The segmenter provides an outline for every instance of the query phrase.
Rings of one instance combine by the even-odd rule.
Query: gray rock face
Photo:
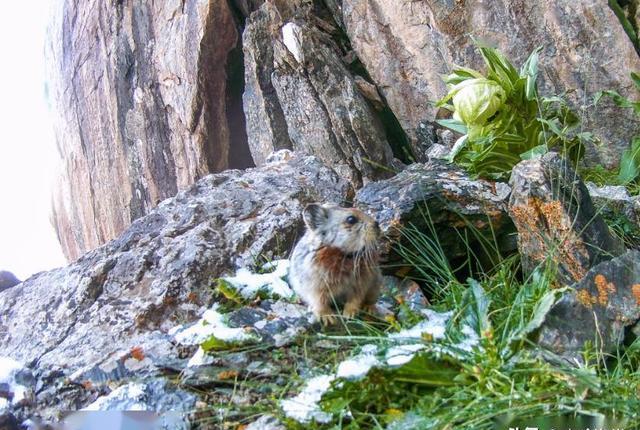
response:
[[[119,238],[87,254],[70,266],[37,275],[15,287],[0,293],[0,351],[13,358],[46,369],[60,368],[65,374],[90,375],[94,367],[104,361],[124,360],[139,345],[151,355],[162,356],[167,342],[148,334],[155,330],[165,331],[179,322],[192,319],[211,303],[210,281],[237,266],[250,265],[256,257],[269,259],[285,255],[302,228],[301,211],[311,201],[344,201],[350,193],[350,186],[311,156],[273,164],[244,172],[233,171],[207,176],[190,188],[163,202],[148,215],[138,220]],[[141,333],[147,334],[141,339],[136,336]],[[155,346],[143,344],[145,339]]]
[[[275,89],[272,84],[271,77],[274,67],[273,46],[272,33],[278,30],[270,25],[277,20],[275,7],[265,6],[254,13],[249,20],[243,34],[243,46],[245,70],[245,91],[243,95],[243,106],[247,123],[247,133],[249,144],[254,161],[259,166],[265,163],[267,156],[273,151],[279,149],[291,149],[291,144],[283,111],[280,105]]]
[[[119,387],[107,395],[99,398],[85,409],[89,411],[140,411],[157,412],[159,416],[151,417],[155,428],[166,430],[187,430],[191,428],[188,419],[188,414],[195,409],[196,396],[173,386],[168,381],[161,379],[140,383],[132,383]]]
[[[630,327],[640,319],[640,251],[629,251],[621,256],[594,266],[581,281],[573,285],[574,290],[567,294],[552,308],[540,330],[538,344],[572,363],[584,361],[581,354],[588,341],[594,350],[601,351],[605,354],[614,353],[625,337],[625,328]]]
[[[147,213],[160,201],[187,187],[204,175],[231,167],[244,167],[248,165],[230,161],[234,156],[233,136],[227,121],[227,68],[238,37],[232,13],[226,1],[105,2],[60,0],[56,5],[50,26],[46,52],[49,80],[49,92],[54,110],[55,133],[63,161],[62,173],[53,200],[55,226],[66,257],[71,260],[117,236],[134,220]]]
[[[249,20],[244,35],[245,70],[246,88],[244,97],[249,143],[253,157],[258,165],[274,150],[291,146],[294,150],[315,155],[356,185],[385,176],[386,172],[377,166],[392,166],[393,156],[386,138],[384,127],[374,110],[360,91],[355,78],[343,62],[341,49],[336,42],[338,30],[332,23],[331,15],[323,16],[319,2],[301,0],[294,2],[266,2]]]
[[[624,186],[605,186],[599,187],[587,181],[586,186],[596,209],[605,216],[618,214],[627,218],[632,223],[636,225],[640,225],[640,197],[636,196],[632,197]]]
[[[629,72],[640,69],[640,58],[605,0],[570,1],[539,1],[505,0],[485,2],[386,0],[343,0],[341,17],[352,46],[412,141],[415,155],[423,154],[428,142],[420,138],[420,129],[435,118],[436,110],[432,103],[447,93],[441,75],[446,74],[448,65],[455,64],[475,68],[483,67],[482,59],[474,48],[469,35],[493,43],[519,66],[536,46],[544,46],[540,61],[543,94],[559,94],[569,92],[570,100],[586,121],[585,129],[592,132],[606,144],[598,148],[600,158],[607,166],[616,163],[622,148],[626,148],[631,137],[640,131],[640,124],[631,111],[621,111],[608,101],[594,109],[579,109],[600,89],[615,89],[629,96],[635,94]]]
[[[19,430],[20,427],[18,422],[13,414],[7,412],[5,413],[0,413],[0,430]]]
[[[269,415],[263,415],[262,417],[248,425],[245,430],[284,430],[287,428],[279,422],[277,418]]]
[[[557,281],[564,285],[570,285],[581,280],[590,268],[599,263],[621,254],[624,250],[622,244],[611,235],[601,216],[595,211],[587,188],[567,162],[555,153],[549,153],[539,159],[522,161],[513,169],[510,184],[512,190],[509,203],[509,213],[518,231],[518,246],[522,259],[523,270],[530,272],[545,261],[557,265]]]
[[[391,254],[391,244],[395,241],[402,239],[402,227],[412,224],[423,232],[436,231],[441,240],[442,248],[453,258],[466,255],[467,248],[454,229],[472,225],[482,234],[490,232],[492,227],[496,234],[497,244],[503,250],[515,249],[508,237],[513,230],[513,225],[506,212],[508,198],[510,190],[506,184],[481,180],[472,180],[461,170],[440,160],[433,160],[425,164],[413,164],[392,178],[368,184],[356,193],[355,205],[375,216],[387,240],[384,254]]]
[[[0,273],[0,292],[7,289],[19,284],[21,282],[12,272],[2,270]]]

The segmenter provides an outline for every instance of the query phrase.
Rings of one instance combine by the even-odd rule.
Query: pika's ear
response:
[[[323,225],[326,221],[328,217],[328,213],[326,209],[320,205],[314,203],[306,206],[303,212],[303,217],[304,221],[308,228],[314,231]]]

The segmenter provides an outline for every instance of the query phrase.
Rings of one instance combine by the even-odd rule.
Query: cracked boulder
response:
[[[312,156],[265,164],[262,168],[243,171],[233,170],[207,176],[188,189],[163,202],[149,214],[135,221],[120,237],[85,255],[69,266],[38,274],[10,289],[0,292],[0,352],[29,365],[39,381],[47,381],[40,392],[54,405],[68,390],[100,394],[90,390],[94,384],[135,375],[152,375],[160,369],[174,366],[170,359],[179,355],[164,333],[177,324],[194,320],[212,301],[212,281],[240,266],[250,266],[256,257],[272,259],[287,255],[304,226],[300,214],[307,203],[318,201],[341,202],[349,198],[351,187]],[[80,393],[72,396],[65,404],[77,409]],[[64,382],[71,377],[76,382],[71,386]]]
[[[83,253],[117,237],[136,219],[146,214],[161,201],[183,190],[208,173],[248,166],[251,162],[237,162],[237,150],[247,145],[235,145],[236,129],[226,116],[234,107],[230,101],[227,71],[239,40],[233,13],[226,0],[203,2],[194,0],[142,1],[131,2],[91,0],[83,1],[61,0],[53,6],[45,51],[49,92],[52,103],[55,133],[62,159],[62,171],[53,197],[54,222],[65,256],[72,262]]]
[[[525,272],[530,273],[538,266],[549,263],[557,270],[557,282],[567,286],[580,281],[593,266],[621,254],[624,250],[622,243],[610,233],[609,228],[594,208],[588,190],[567,161],[555,153],[549,153],[540,158],[523,161],[514,167],[510,181],[512,190],[509,202],[509,213],[518,231],[518,246],[522,259],[522,265]]]
[[[465,172],[453,165],[440,160],[433,160],[424,164],[412,164],[392,178],[370,183],[357,192],[354,205],[372,214],[379,223],[385,238],[382,253],[391,260],[397,259],[393,244],[397,242],[406,243],[406,238],[403,234],[403,228],[411,226],[424,233],[436,232],[442,247],[450,258],[463,257],[467,255],[467,247],[459,234],[469,226],[473,226],[474,230],[502,251],[513,251],[516,247],[510,237],[513,230],[513,225],[507,213],[507,205],[510,189],[506,184],[479,179],[471,179]],[[471,235],[469,240],[473,243],[478,236]]]
[[[583,351],[588,343],[593,353],[615,354],[617,347],[622,344],[626,334],[626,329],[631,327],[640,320],[640,252],[634,250],[595,266],[577,283],[572,286],[572,290],[566,293],[547,315],[539,333],[538,344],[553,354],[548,356],[551,360],[559,357],[573,364],[584,362]]]
[[[243,49],[245,57],[245,82],[244,105],[250,149],[257,166],[262,164],[270,152],[282,148],[289,148],[315,156],[359,187],[363,182],[388,176],[385,167],[393,166],[393,155],[381,120],[361,90],[358,81],[348,68],[343,58],[346,54],[345,47],[340,44],[340,32],[328,10],[317,1],[299,0],[292,2],[265,2],[248,20],[243,37]]]

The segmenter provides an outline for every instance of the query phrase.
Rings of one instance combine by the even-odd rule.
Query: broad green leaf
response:
[[[464,147],[467,141],[468,135],[464,135],[458,139],[457,140],[451,150],[448,157],[449,162],[454,162],[455,158],[460,152]]]
[[[539,54],[542,50],[542,47],[540,46],[533,51],[528,58],[522,67],[520,74],[527,77],[526,78],[525,97],[529,100],[535,100],[537,97],[537,86],[536,84],[538,72],[538,68]]]
[[[414,356],[409,362],[396,370],[392,371],[393,379],[397,381],[409,382],[432,387],[457,385],[460,383],[454,380],[460,373],[460,368],[455,359],[443,357],[442,359],[436,359],[429,354],[419,353]]]
[[[486,46],[481,46],[480,51],[486,64],[490,71],[488,78],[492,78],[492,75],[495,76],[496,80],[506,91],[512,91],[517,81],[520,77],[518,73],[511,63],[500,53],[496,49]]]
[[[451,130],[461,134],[467,134],[467,128],[465,124],[460,121],[452,119],[441,119],[436,121],[436,123]]]
[[[619,181],[623,184],[628,184],[637,178],[640,172],[640,138],[636,137],[633,141],[631,147],[623,152],[620,163],[620,168],[618,176]]]
[[[630,75],[637,89],[640,90],[640,75],[634,72],[631,72]]]
[[[491,328],[491,324],[488,315],[490,300],[486,294],[481,284],[473,279],[468,279],[469,286],[470,286],[465,297],[465,309],[463,319],[464,322],[470,326],[482,337]]]
[[[528,160],[538,158],[547,153],[548,151],[546,144],[542,144],[535,147],[519,155],[522,160]]]
[[[519,335],[523,337],[531,333],[536,330],[541,326],[550,310],[566,290],[567,289],[553,289],[548,291],[540,300],[537,304],[529,321],[525,327],[521,330]]]

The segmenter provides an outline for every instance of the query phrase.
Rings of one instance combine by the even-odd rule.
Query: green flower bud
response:
[[[456,116],[460,118],[465,124],[482,125],[493,115],[497,112],[504,102],[506,98],[506,94],[503,88],[497,82],[484,78],[475,78],[463,81],[455,85],[450,92],[453,98],[453,104]]]

